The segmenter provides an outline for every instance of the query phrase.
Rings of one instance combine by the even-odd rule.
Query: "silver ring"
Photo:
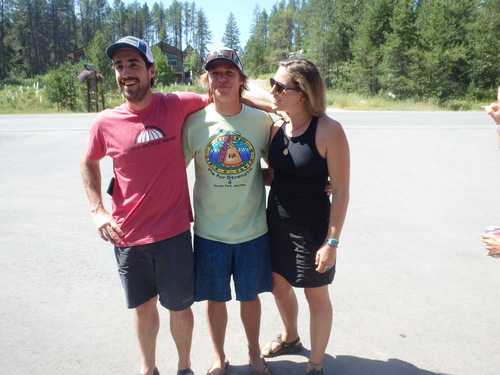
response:
[[[331,267],[327,265],[326,267],[325,265],[325,271],[328,271],[330,268]]]

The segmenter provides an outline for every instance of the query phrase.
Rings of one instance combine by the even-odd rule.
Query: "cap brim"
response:
[[[126,48],[133,50],[134,50],[140,53],[146,61],[150,61],[149,60],[143,51],[142,51],[138,48],[128,43],[122,43],[118,42],[109,46],[106,51],[107,56],[112,60],[114,55],[119,49]]]
[[[242,69],[231,59],[227,57],[223,56],[219,56],[219,57],[214,58],[209,61],[205,64],[205,70],[208,71],[212,63],[216,61],[222,60],[226,60],[230,62],[241,72],[242,72]]]
[[[109,46],[106,51],[107,56],[111,59],[113,59],[113,57],[117,50],[121,49],[126,47],[132,49],[130,45],[131,44],[121,43],[116,43]]]

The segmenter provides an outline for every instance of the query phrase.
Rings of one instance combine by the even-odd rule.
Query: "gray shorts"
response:
[[[191,306],[194,301],[194,257],[192,249],[191,234],[189,230],[174,237],[151,244],[128,247],[115,247],[115,253],[119,274],[126,294],[127,307],[133,309],[158,295],[161,305],[172,311],[181,311]]]

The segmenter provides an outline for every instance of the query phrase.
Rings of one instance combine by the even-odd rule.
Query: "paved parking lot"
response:
[[[331,338],[324,363],[326,375],[427,375],[442,374],[465,375],[496,375],[500,366],[498,351],[500,339],[500,259],[487,258],[479,236],[487,226],[500,223],[500,153],[493,123],[484,113],[334,112],[330,114],[344,125],[351,146],[352,168],[351,201],[339,252],[337,275],[331,289],[334,308],[334,321]],[[0,116],[0,266],[0,374],[82,375],[95,374],[136,374],[139,366],[136,338],[133,329],[133,312],[126,309],[111,246],[99,239],[94,229],[79,173],[79,163],[93,114],[76,115]],[[228,374],[249,374],[244,333],[239,318],[239,305],[233,302],[228,305],[230,317],[226,345],[230,367]],[[301,375],[305,373],[309,343],[309,325],[307,303],[299,289],[301,338],[306,349],[299,355],[272,359],[269,363],[274,375]],[[195,330],[192,354],[193,368],[197,374],[205,374],[211,363],[212,351],[202,303],[194,304]],[[176,373],[176,354],[168,326],[168,313],[161,311],[162,326],[158,341],[158,367],[163,375]],[[262,344],[276,336],[281,326],[271,294],[262,295],[263,315],[261,338]],[[111,162],[105,160],[104,183],[111,174]]]

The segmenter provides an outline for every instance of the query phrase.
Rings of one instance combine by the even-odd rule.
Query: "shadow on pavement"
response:
[[[376,360],[351,356],[340,355],[335,357],[326,354],[323,361],[324,374],[327,375],[451,375],[449,374],[432,372],[427,370],[421,369],[410,363],[397,359],[392,358],[386,361]],[[266,359],[268,363],[273,375],[304,375],[306,371],[307,361],[310,351],[304,348],[298,355],[305,357],[304,362],[300,362],[284,359],[282,357],[271,359]],[[229,375],[250,375],[251,373],[248,365],[242,365],[232,366],[230,365],[226,374]]]
[[[450,374],[438,373],[419,368],[412,364],[398,359],[391,358],[386,361],[376,360],[351,356],[343,356],[341,355],[334,358],[330,356],[325,357],[324,365],[326,369],[331,369],[331,371],[325,371],[326,374],[360,375],[368,374],[373,375],[448,375]]]

